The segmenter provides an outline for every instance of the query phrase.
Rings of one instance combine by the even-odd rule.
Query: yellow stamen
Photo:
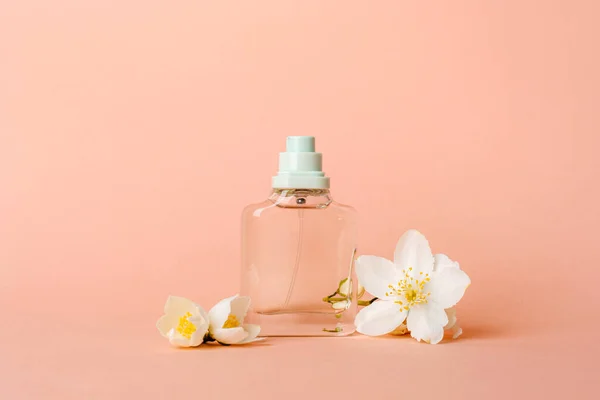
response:
[[[196,327],[193,323],[189,321],[189,317],[193,315],[189,312],[187,312],[184,316],[180,317],[179,322],[179,324],[176,329],[178,333],[179,333],[184,337],[188,339],[191,339],[192,334],[196,331]]]
[[[235,315],[229,315],[227,319],[224,323],[222,327],[223,328],[231,328],[240,327],[241,324],[240,323],[236,317]]]
[[[402,307],[400,308],[408,311],[412,306],[419,304],[428,304],[428,297],[432,294],[429,292],[425,292],[425,285],[430,281],[429,274],[424,274],[425,278],[421,280],[416,280],[408,274],[414,269],[410,266],[407,270],[403,270],[404,276],[396,285],[389,285],[390,292],[386,292],[386,296],[392,296],[401,297],[407,301],[403,302],[401,299],[394,302],[398,304]],[[419,272],[419,275],[423,275],[423,272]]]

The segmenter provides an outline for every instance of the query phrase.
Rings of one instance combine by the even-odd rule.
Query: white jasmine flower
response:
[[[361,256],[356,261],[356,270],[359,280],[366,290],[379,299],[359,312],[355,320],[358,332],[373,336],[383,335],[394,331],[406,321],[406,327],[414,338],[434,344],[442,340],[444,329],[450,322],[445,310],[454,306],[462,297],[470,282],[469,277],[460,269],[458,264],[441,253],[434,257],[425,236],[415,230],[409,230],[399,240],[394,255],[394,262],[375,256]]]
[[[210,322],[209,332],[211,337],[222,344],[244,344],[259,340],[257,337],[260,332],[260,325],[244,324],[244,320],[250,305],[250,297],[236,295],[222,300],[211,309],[208,314]]]
[[[169,296],[164,308],[164,315],[158,320],[156,325],[161,334],[168,339],[171,344],[180,347],[194,347],[202,344],[204,337],[208,330],[209,326],[209,321],[208,314],[198,305],[183,297]]]

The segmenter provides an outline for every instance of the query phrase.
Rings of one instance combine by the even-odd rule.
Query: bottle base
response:
[[[349,316],[343,315],[339,318],[333,313],[326,312],[320,313],[273,313],[265,314],[252,312],[246,317],[249,323],[257,324],[261,326],[261,331],[259,336],[265,337],[284,336],[310,336],[331,337],[348,336],[355,332],[355,327],[353,321]]]

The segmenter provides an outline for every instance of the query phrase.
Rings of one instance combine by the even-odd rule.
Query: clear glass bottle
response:
[[[280,154],[280,172],[273,180],[273,191],[269,198],[263,202],[245,207],[242,218],[242,271],[241,294],[251,296],[251,307],[246,321],[261,325],[261,336],[344,336],[354,332],[354,318],[356,314],[355,283],[353,272],[357,235],[357,216],[353,208],[334,202],[329,191],[329,180],[321,170],[321,153],[314,153],[314,138],[303,136],[288,137],[286,152]]]

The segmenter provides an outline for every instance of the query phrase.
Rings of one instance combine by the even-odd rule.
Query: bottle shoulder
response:
[[[351,219],[356,219],[358,216],[356,209],[351,206],[334,201],[330,201],[326,206],[312,207],[288,207],[270,199],[266,199],[256,203],[252,203],[244,207],[242,211],[242,218],[251,218],[268,217],[294,211],[303,210],[319,212],[329,215],[335,214],[338,218]]]
[[[349,205],[337,202],[338,201],[332,201],[332,204],[331,202],[330,207],[338,208],[339,210],[347,212],[351,214],[357,214],[357,210],[353,207]]]
[[[245,206],[242,211],[242,217],[259,216],[265,210],[273,207],[277,205],[267,199],[260,202],[251,203]]]

